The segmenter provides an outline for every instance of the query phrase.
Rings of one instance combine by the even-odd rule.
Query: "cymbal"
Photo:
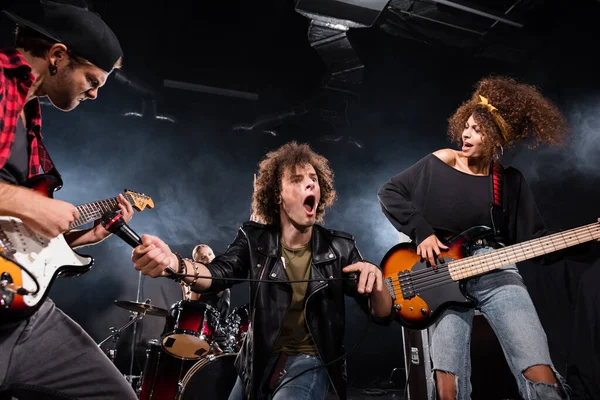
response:
[[[132,311],[140,313],[144,313],[146,315],[150,315],[162,317],[166,317],[168,314],[167,310],[157,307],[148,303],[143,303],[131,301],[121,301],[115,300],[114,303],[116,306]]]

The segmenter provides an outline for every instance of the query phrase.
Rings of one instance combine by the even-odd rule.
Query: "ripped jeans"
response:
[[[562,399],[557,389],[558,385],[567,396],[565,381],[554,368],[549,353],[547,338],[529,294],[515,265],[513,265],[470,279],[466,284],[467,292],[478,301],[477,307],[486,318],[499,340],[511,371],[517,382],[521,398],[528,400],[547,400]],[[470,377],[471,373],[470,346],[473,317],[475,310],[471,309],[466,311],[446,310],[440,318],[429,330],[430,340],[430,349],[433,366],[433,370],[450,373],[455,377],[457,400],[470,399],[471,389]],[[524,371],[535,365],[548,365],[557,377],[558,384],[534,382],[524,377]],[[478,254],[491,250],[484,247],[473,254]]]

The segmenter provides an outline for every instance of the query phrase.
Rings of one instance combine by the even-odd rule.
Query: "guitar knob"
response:
[[[35,252],[30,252],[28,256],[28,260],[31,262],[34,262],[37,258],[37,253]]]
[[[425,316],[427,315],[427,310],[425,308],[421,308],[421,310],[420,310],[422,315]]]

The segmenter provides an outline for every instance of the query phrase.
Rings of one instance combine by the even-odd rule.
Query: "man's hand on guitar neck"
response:
[[[98,243],[111,235],[100,223],[100,219],[94,222],[94,228],[83,230],[75,230],[65,233],[65,238],[70,246],[74,248]],[[128,222],[132,219],[134,212],[131,203],[121,194],[117,195],[118,206],[123,216],[124,221]]]
[[[9,184],[0,183],[0,215],[12,216],[21,219],[23,223],[35,232],[47,238],[53,238],[68,230],[71,223],[79,217],[79,213],[74,205],[63,201],[50,198],[29,189]]]

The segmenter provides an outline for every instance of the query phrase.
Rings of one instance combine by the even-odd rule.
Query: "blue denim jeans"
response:
[[[486,318],[498,338],[512,373],[517,381],[520,395],[527,400],[546,400],[561,399],[556,386],[560,386],[566,394],[565,380],[556,372],[551,360],[546,336],[534,306],[515,264],[471,279],[466,284],[466,289],[478,302],[477,307]],[[470,376],[471,372],[470,345],[474,309],[466,311],[447,310],[429,330],[431,355],[434,371],[442,371],[454,375],[456,386],[456,400],[470,399],[471,389]],[[533,382],[524,376],[524,371],[535,365],[548,365],[557,377],[558,384]],[[478,254],[491,250],[484,247],[473,254]]]
[[[317,357],[305,355],[299,355],[297,356],[289,356],[284,367],[285,372],[281,377],[277,383],[275,396],[259,397],[262,400],[285,400],[289,399],[300,400],[321,400],[325,398],[328,388],[328,376],[325,368],[317,368],[303,374],[297,378],[290,380],[304,371],[322,365],[321,360]],[[243,386],[239,376],[228,400],[243,400]],[[277,356],[272,356],[269,361],[265,371],[271,371],[277,359]],[[268,379],[271,377],[265,376],[264,380]]]

